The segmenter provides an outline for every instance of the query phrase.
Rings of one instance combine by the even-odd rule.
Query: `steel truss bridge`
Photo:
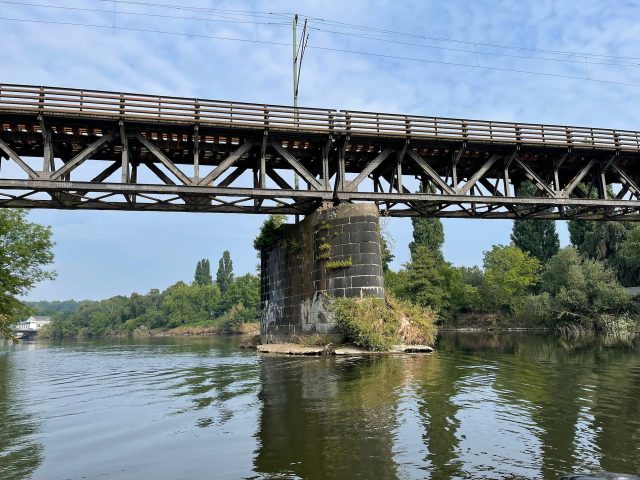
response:
[[[344,202],[373,202],[388,216],[427,216],[469,218],[523,218],[640,220],[640,134],[636,131],[456,119],[281,106],[48,87],[0,84],[0,207],[35,208],[307,214],[322,205]],[[536,187],[536,193],[525,196],[520,184],[527,179]],[[298,189],[294,183],[294,172],[301,181]]]

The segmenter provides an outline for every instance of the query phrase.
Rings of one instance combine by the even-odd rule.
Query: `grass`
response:
[[[336,322],[345,335],[347,340],[363,348],[374,351],[383,351],[391,349],[394,345],[403,344],[421,344],[432,345],[435,339],[436,331],[435,323],[436,317],[431,309],[420,307],[405,301],[400,301],[389,295],[386,300],[375,298],[340,298],[333,301],[331,306]]]
[[[352,266],[353,262],[351,258],[349,258],[345,260],[340,260],[328,262],[324,265],[327,270],[333,270],[347,268]]]

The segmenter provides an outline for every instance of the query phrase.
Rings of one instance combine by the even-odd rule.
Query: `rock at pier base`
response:
[[[385,351],[370,351],[354,345],[343,345],[333,349],[328,346],[307,346],[291,343],[281,343],[277,344],[268,344],[258,345],[257,349],[259,353],[272,354],[297,355],[318,355],[329,354],[341,356],[368,355],[393,354],[427,354],[433,352],[433,348],[426,345],[396,345],[391,350]]]

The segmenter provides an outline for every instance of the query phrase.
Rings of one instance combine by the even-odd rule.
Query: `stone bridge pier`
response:
[[[329,306],[330,299],[341,297],[371,297],[384,298],[384,288],[378,208],[371,204],[342,204],[335,207],[319,209],[299,223],[283,225],[278,231],[276,241],[261,252],[261,342],[266,343],[279,343],[288,341],[297,336],[317,333],[335,336],[337,340],[342,336],[333,319]]]

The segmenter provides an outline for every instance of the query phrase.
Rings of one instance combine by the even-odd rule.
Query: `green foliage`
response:
[[[350,257],[346,259],[328,262],[324,265],[327,270],[333,270],[347,268],[352,266],[353,262],[351,258]]]
[[[417,245],[412,253],[412,260],[405,265],[405,270],[396,281],[392,291],[400,298],[409,299],[419,305],[432,308],[439,313],[448,307],[450,299],[449,282],[452,268],[442,258],[441,254],[426,245]]]
[[[324,221],[319,224],[318,228],[321,232],[322,230],[326,231],[330,230],[331,226],[328,222]]]
[[[550,258],[558,252],[560,244],[554,221],[540,219],[530,220],[516,219],[513,224],[511,240],[515,246],[544,263]],[[534,197],[537,193],[537,188],[529,181],[525,181],[520,184],[518,196],[529,196]]]
[[[218,322],[221,330],[227,333],[237,332],[242,324],[254,322],[256,321],[255,313],[246,307],[241,302],[233,306],[220,317]]]
[[[223,295],[216,284],[200,285],[195,282],[188,284],[181,282],[176,283],[163,292],[153,288],[146,296],[135,293],[129,297],[119,296],[100,301],[89,301],[77,302],[77,309],[70,311],[61,311],[54,315],[52,323],[46,334],[53,337],[130,335],[136,332],[150,331],[156,329],[164,330],[177,327],[198,326],[220,327],[224,330],[230,325],[234,325],[258,321],[260,313],[260,284],[258,276],[247,274],[233,280],[227,291]]]
[[[626,239],[621,248],[621,256],[629,268],[640,270],[640,226],[636,225],[629,231]]]
[[[254,239],[253,246],[259,253],[273,246],[279,238],[278,233],[278,229],[286,222],[286,216],[278,214],[274,214],[269,216],[262,225],[258,236]]]
[[[331,307],[337,324],[342,330],[347,340],[368,350],[379,351],[389,350],[393,345],[405,343],[422,344],[432,344],[435,339],[435,316],[431,310],[422,308],[408,303],[395,300],[392,296],[388,296],[387,301],[375,298],[340,298],[333,301]]]
[[[288,243],[290,248],[293,253],[298,253],[302,251],[304,247],[304,243],[298,240],[292,240]]]
[[[381,234],[380,240],[381,254],[381,259],[384,273],[389,270],[389,265],[395,257],[391,250],[390,245],[390,241],[385,234]]]
[[[220,291],[217,285],[202,285],[196,284],[188,285],[182,282],[178,282],[167,289],[163,296],[163,303],[162,305],[167,312],[169,322],[168,327],[174,327],[188,323],[201,323],[210,322],[215,318],[216,308],[220,299]]]
[[[441,249],[444,242],[444,232],[441,220],[438,218],[432,218],[412,217],[413,233],[413,241],[408,245],[412,256],[418,247],[424,246],[441,255]]]
[[[544,263],[559,251],[560,244],[554,220],[526,220],[518,219],[514,221],[511,237],[511,239],[515,246]]]
[[[208,259],[203,259],[197,262],[194,278],[195,282],[200,285],[208,285],[212,284],[212,277],[210,271],[210,263]]]
[[[568,247],[563,249],[549,261],[541,278],[541,291],[549,294],[552,299],[552,305],[554,310],[561,315],[565,313],[587,315],[606,313],[618,313],[624,311],[629,305],[630,299],[629,295],[616,279],[614,272],[601,262],[581,257],[575,248]]]
[[[17,297],[25,294],[37,283],[43,280],[55,278],[55,273],[51,270],[47,270],[46,266],[53,262],[53,248],[52,233],[50,227],[32,223],[27,220],[28,211],[13,209],[1,209],[0,214],[0,338],[11,338],[11,324],[28,311],[27,307],[20,302]]]
[[[331,249],[331,244],[324,242],[326,243],[321,243],[318,248],[319,250],[319,251],[323,252],[330,251]]]
[[[476,287],[480,286],[484,281],[484,272],[478,266],[468,267],[462,267],[458,268],[462,276],[462,279],[465,284]]]
[[[632,231],[635,227],[631,224],[623,222],[608,222],[580,221],[576,220],[568,222],[571,241],[581,255],[587,258],[603,261],[607,266],[615,272],[618,280],[625,286],[634,286],[640,284],[640,271],[626,255],[633,249],[633,244],[635,240],[631,239],[631,244],[625,249],[627,242]]]
[[[484,282],[480,287],[480,296],[486,307],[513,310],[516,306],[538,281],[541,264],[539,260],[524,252],[514,245],[497,245],[484,254]]]
[[[225,250],[222,257],[219,261],[219,267],[217,271],[216,278],[216,282],[221,292],[224,294],[232,283],[234,275],[233,272],[233,266],[229,251]]]

